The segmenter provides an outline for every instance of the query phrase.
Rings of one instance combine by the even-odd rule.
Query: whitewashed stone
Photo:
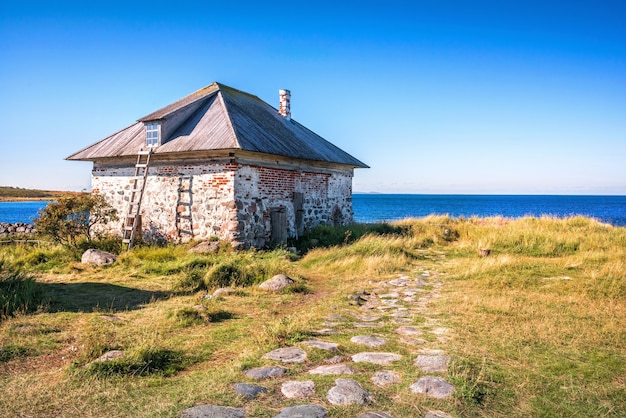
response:
[[[265,354],[263,357],[267,359],[277,360],[286,363],[302,363],[306,360],[307,356],[305,351],[297,347],[286,347],[277,349]]]
[[[311,396],[315,394],[315,385],[313,381],[310,380],[306,381],[288,381],[283,383],[281,387],[281,391],[283,395],[287,398],[291,399],[298,398],[306,398]]]
[[[364,353],[359,353],[352,356],[352,361],[357,362],[363,362],[381,365],[387,365],[402,359],[401,355],[393,353],[377,352],[362,352]]]
[[[327,392],[327,399],[332,405],[337,405],[365,404],[373,401],[371,394],[363,389],[358,382],[351,379],[340,378],[335,381],[335,385]]]

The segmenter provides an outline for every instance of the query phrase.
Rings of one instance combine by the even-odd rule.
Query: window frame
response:
[[[161,142],[161,124],[158,122],[146,122],[145,127],[146,125],[146,147],[158,147]]]

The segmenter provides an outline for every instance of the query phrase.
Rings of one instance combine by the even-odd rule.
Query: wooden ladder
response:
[[[127,244],[129,251],[132,247],[140,221],[140,215],[141,205],[145,189],[150,160],[153,151],[152,148],[146,151],[140,150],[137,156],[137,162],[135,166],[135,175],[131,179],[131,191],[128,210],[123,226],[123,236],[122,243]]]
[[[184,242],[192,238],[194,234],[193,227],[192,207],[193,201],[192,187],[193,177],[192,175],[181,175],[179,179],[178,196],[176,208],[176,228],[178,235],[179,242]]]

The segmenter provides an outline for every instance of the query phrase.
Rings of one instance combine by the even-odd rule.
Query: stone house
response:
[[[279,111],[251,94],[218,83],[212,84],[140,119],[131,125],[69,156],[68,160],[93,161],[92,192],[104,195],[121,216],[119,223],[107,225],[108,232],[121,232],[124,226],[124,215],[132,204],[132,180],[136,174],[139,150],[151,150],[151,155],[140,203],[141,234],[146,239],[183,242],[193,238],[202,240],[214,237],[232,242],[237,246],[261,248],[271,244],[284,243],[288,237],[296,237],[309,228],[322,224],[346,224],[352,221],[352,184],[353,170],[366,165],[292,119],[290,112],[290,93],[286,90],[279,90]]]

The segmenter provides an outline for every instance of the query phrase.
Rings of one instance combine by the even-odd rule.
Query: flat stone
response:
[[[309,341],[304,341],[304,344],[306,344],[312,347],[318,348],[323,350],[332,351],[338,351],[338,344],[336,343],[332,343],[320,341],[312,340],[307,340]]]
[[[387,365],[402,359],[401,355],[393,353],[377,352],[362,352],[364,353],[359,353],[352,356],[352,362],[363,362],[381,365]]]
[[[382,386],[382,387],[397,383],[400,381],[400,376],[395,372],[387,370],[378,371],[372,376],[371,381],[378,386]]]
[[[297,347],[286,347],[277,349],[265,354],[263,357],[267,359],[277,360],[286,363],[302,363],[306,360],[307,356],[305,351]]]
[[[259,285],[260,289],[268,290],[274,292],[278,292],[283,290],[287,287],[295,282],[294,280],[283,274],[279,274],[274,276],[270,279],[266,281]]]
[[[331,328],[341,325],[341,323],[336,322],[332,322],[326,321],[321,324],[326,327]]]
[[[338,331],[333,329],[327,328],[323,328],[325,329],[322,329],[314,331],[316,334],[321,335],[329,335],[338,334]]]
[[[382,299],[398,298],[399,297],[399,293],[395,292],[391,292],[393,293],[389,293],[380,295],[378,296]]]
[[[350,341],[354,343],[361,344],[371,347],[375,347],[383,345],[387,343],[388,342],[385,338],[370,336],[354,336],[356,337],[352,337]]]
[[[446,352],[444,350],[438,349],[432,349],[424,348],[419,350],[420,354],[428,355],[433,356],[442,355]]]
[[[327,400],[334,405],[338,405],[365,404],[373,401],[371,394],[363,389],[358,382],[351,379],[340,378],[335,380],[335,385],[327,392]]]
[[[222,296],[231,294],[236,291],[235,290],[235,289],[230,287],[222,287],[224,288],[219,288],[214,291],[212,295],[213,298],[216,298]]]
[[[342,322],[347,321],[347,318],[338,314],[336,314],[332,313],[334,314],[330,314],[325,318],[330,321]]]
[[[245,418],[246,414],[244,408],[237,408],[208,405],[200,405],[181,411],[181,416],[187,418]]]
[[[418,338],[414,336],[404,336],[400,338],[400,341],[406,344],[413,345],[418,345],[425,344],[427,341],[421,338]]]
[[[382,317],[381,315],[369,314],[355,314],[354,317],[359,320],[362,321],[367,322],[371,322],[380,320]]]
[[[297,406],[289,407],[284,409],[277,415],[273,418],[327,418],[328,414],[324,408],[318,405],[299,405]]]
[[[254,379],[261,379],[272,378],[281,376],[286,373],[286,369],[279,367],[262,367],[258,368],[255,368],[247,370],[243,373],[247,376]]]
[[[375,411],[369,411],[371,412],[366,412],[358,415],[357,418],[393,418],[388,414],[383,412]]]
[[[421,370],[428,373],[437,372],[444,373],[447,371],[447,367],[450,357],[446,356],[434,355],[418,355],[414,361],[414,365],[420,367]]]
[[[402,277],[395,279],[389,281],[388,283],[393,286],[400,287],[404,287],[409,285],[410,281],[409,277],[407,276],[402,276]]]
[[[453,385],[441,378],[432,376],[427,376],[421,378],[409,387],[413,393],[418,393],[423,394],[429,397],[440,399],[450,397],[455,388]]]
[[[336,364],[340,363],[344,360],[342,356],[337,355],[330,358],[324,360],[325,363],[330,364]]]
[[[396,329],[396,333],[400,334],[401,335],[420,335],[424,332],[420,330],[413,326],[401,326]]]
[[[410,312],[406,311],[398,311],[396,312],[395,312],[391,315],[395,318],[409,318],[413,316]]]
[[[393,321],[394,323],[401,324],[411,323],[412,321],[412,319],[408,318],[394,318]]]
[[[313,381],[309,380],[307,381],[288,381],[283,383],[281,387],[281,391],[284,396],[291,399],[298,398],[305,398],[311,396],[315,394],[315,385]]]
[[[332,364],[330,365],[321,365],[309,371],[309,374],[334,375],[339,375],[344,374],[351,375],[355,373],[353,368],[346,364]]]
[[[449,330],[448,328],[440,327],[432,330],[432,333],[436,335],[444,335],[448,334]]]
[[[428,411],[425,416],[425,418],[454,418],[453,416],[442,411],[436,410],[432,410],[434,411]]]
[[[359,328],[377,328],[382,327],[382,324],[374,322],[356,322],[355,324],[354,322],[354,327]]]
[[[233,386],[237,394],[241,395],[249,399],[253,399],[257,397],[261,393],[267,392],[267,389],[264,387],[252,384],[244,383],[234,383]]]

